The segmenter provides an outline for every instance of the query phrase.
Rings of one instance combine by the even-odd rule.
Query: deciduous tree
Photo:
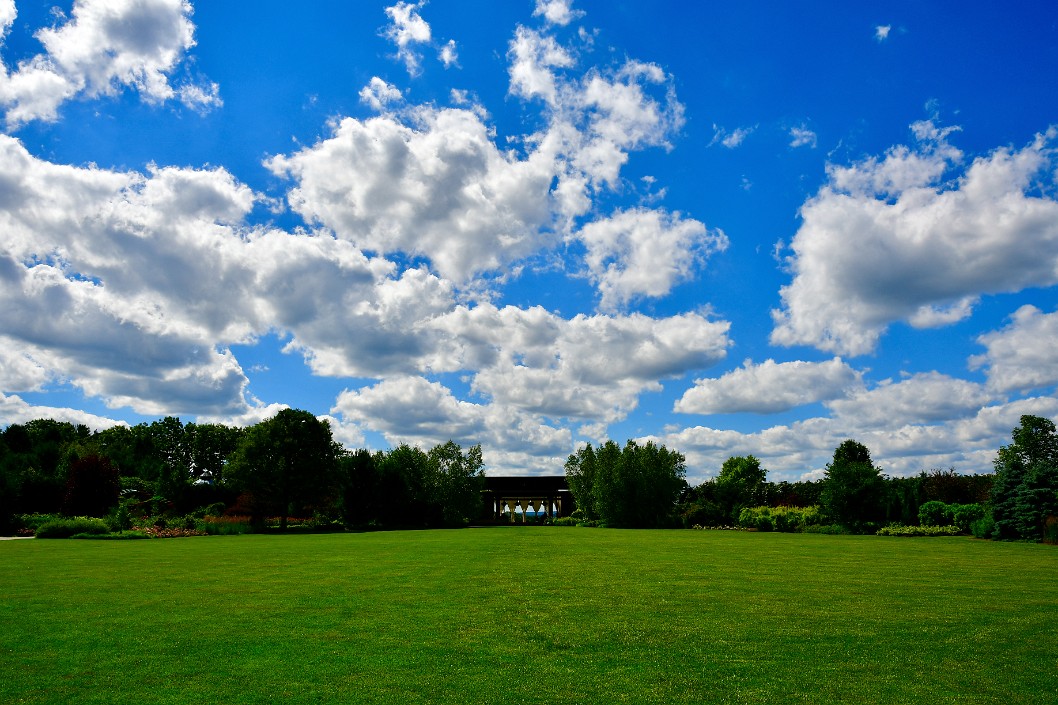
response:
[[[766,482],[767,470],[761,467],[759,460],[751,454],[747,456],[733,456],[724,461],[720,472],[715,480],[717,500],[724,509],[728,519],[737,520],[742,508],[763,505],[766,501]]]
[[[459,445],[451,440],[443,444],[434,447],[428,454],[431,478],[434,486],[433,499],[440,507],[443,522],[449,526],[464,526],[479,516],[482,508],[481,492],[484,486],[483,458],[480,445],[473,446],[464,453]]]
[[[642,446],[630,440],[623,449],[612,441],[607,441],[595,452],[589,446],[570,456],[566,464],[567,478],[571,478],[570,486],[579,507],[589,506],[606,525],[615,527],[640,528],[668,526],[675,523],[676,504],[682,491],[686,488],[684,455],[650,442]]]
[[[281,530],[286,530],[287,518],[292,511],[300,511],[327,498],[334,491],[339,447],[333,440],[329,424],[304,410],[284,409],[275,416],[250,428],[241,439],[228,466],[228,479],[243,491],[251,494],[254,499],[255,519],[260,523],[266,511],[281,516]]]

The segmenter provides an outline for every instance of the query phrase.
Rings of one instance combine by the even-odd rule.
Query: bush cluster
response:
[[[152,538],[147,533],[137,530],[125,530],[121,531],[102,534],[75,534],[69,538],[74,539],[115,540],[126,540],[145,539]]]
[[[106,522],[101,519],[85,517],[62,517],[50,519],[39,525],[35,531],[36,538],[68,538],[78,535],[96,535],[110,533],[110,529]]]
[[[822,524],[818,525],[805,526],[804,533],[814,534],[835,535],[842,535],[849,534],[850,530],[846,527],[838,524]]]
[[[818,506],[798,507],[779,506],[775,507],[760,506],[743,508],[739,515],[737,524],[741,527],[761,531],[776,531],[790,533],[804,532],[808,527],[823,525],[824,519]]]
[[[987,510],[983,504],[949,504],[939,501],[930,501],[921,505],[919,509],[919,525],[924,526],[956,526],[964,533],[970,533],[971,525],[985,516]]]
[[[877,535],[882,536],[905,537],[925,537],[948,536],[960,536],[963,532],[959,527],[954,525],[948,525],[944,526],[934,525],[906,526],[898,524],[892,524],[878,530]]]

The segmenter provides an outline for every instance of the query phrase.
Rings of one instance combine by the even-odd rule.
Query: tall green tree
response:
[[[850,439],[841,443],[835,450],[832,462],[827,465],[820,501],[822,510],[835,522],[854,529],[866,523],[878,521],[883,515],[884,482],[880,472],[874,465],[868,449],[862,444]]]
[[[384,526],[420,526],[440,523],[441,519],[436,507],[430,503],[429,460],[425,452],[419,448],[403,443],[387,452],[380,453],[376,460],[378,474],[377,497],[375,510],[379,522]]]
[[[359,449],[354,452],[343,454],[339,460],[339,509],[342,519],[346,526],[364,526],[379,519],[377,515],[379,478],[376,463],[376,456],[366,449]]]
[[[767,470],[761,467],[759,459],[752,455],[746,456],[733,456],[724,461],[720,472],[715,480],[716,498],[725,511],[728,519],[736,520],[744,507],[765,505],[767,492],[766,485]]]
[[[587,505],[609,527],[641,528],[669,526],[676,522],[676,505],[682,492],[686,489],[684,455],[650,442],[642,446],[630,440],[623,449],[610,439],[594,451],[589,445],[569,457],[566,464],[566,473],[578,507],[582,509]],[[585,512],[589,519],[593,515]]]
[[[70,516],[102,517],[119,502],[120,482],[118,472],[109,459],[92,451],[83,452],[74,452],[69,460],[66,490],[63,503],[63,513]]]
[[[229,457],[238,445],[243,430],[236,427],[219,424],[200,424],[190,423],[185,426],[185,440],[188,450],[191,476],[195,479],[215,483],[222,482],[225,466]]]
[[[1012,443],[999,449],[994,463],[995,473],[991,496],[991,506],[999,538],[1040,539],[1043,534],[1045,521],[1050,516],[1058,515],[1058,436],[1054,422],[1049,419],[1031,415],[1022,415],[1019,426],[1012,431]]]
[[[576,508],[583,514],[586,519],[593,520],[598,519],[594,497],[596,472],[597,468],[595,451],[589,443],[575,453],[570,455],[564,466],[567,483],[576,503]]]
[[[483,457],[480,445],[474,445],[464,453],[461,447],[453,441],[435,446],[428,454],[430,473],[434,486],[433,501],[439,506],[444,524],[448,526],[464,526],[481,515],[482,505],[481,491],[484,487]]]
[[[614,440],[608,440],[595,451],[595,475],[591,492],[591,501],[600,520],[607,524],[617,526],[623,518],[627,489],[625,479],[622,475],[620,464],[622,452],[621,448]]]
[[[285,531],[291,512],[304,510],[327,499],[335,489],[340,448],[333,440],[329,424],[304,410],[284,409],[273,417],[253,426],[244,434],[232,456],[227,469],[228,481],[253,497],[254,520],[260,524],[266,512],[281,516],[281,530]]]
[[[3,473],[7,478],[3,484],[9,488],[10,495],[7,499],[14,513],[43,512],[54,512],[60,510],[65,492],[67,473],[63,461],[70,446],[89,437],[90,433],[88,427],[47,419],[36,419],[23,424],[12,424],[5,429],[3,437],[7,450],[3,460]]]

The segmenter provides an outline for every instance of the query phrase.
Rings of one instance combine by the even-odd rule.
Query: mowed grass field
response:
[[[1058,703],[1058,549],[1052,546],[994,543],[961,538],[909,539],[700,531],[628,531],[568,528],[506,528],[303,536],[239,536],[137,541],[0,541],[0,703],[932,703]]]

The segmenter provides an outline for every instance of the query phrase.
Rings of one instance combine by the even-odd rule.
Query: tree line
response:
[[[9,533],[18,527],[18,517],[31,514],[101,517],[117,512],[138,517],[170,518],[208,511],[248,516],[257,528],[269,517],[278,517],[283,530],[289,517],[313,516],[334,526],[427,527],[464,525],[479,515],[484,475],[480,445],[465,450],[451,440],[427,451],[404,444],[388,451],[346,450],[334,440],[328,423],[303,410],[287,409],[246,429],[217,424],[183,423],[174,416],[134,426],[117,426],[93,433],[86,426],[45,419],[10,425],[0,434],[0,530]]]
[[[999,449],[991,475],[961,475],[953,469],[924,471],[913,477],[888,477],[873,463],[868,447],[850,438],[835,449],[821,480],[771,483],[758,458],[751,455],[728,457],[716,477],[693,487],[685,483],[685,457],[662,446],[629,444],[622,449],[611,440],[594,449],[590,444],[569,456],[564,469],[578,508],[574,520],[582,524],[621,527],[735,527],[872,534],[896,526],[939,526],[984,538],[1058,541],[1058,434],[1051,420],[1026,414],[1012,433],[1012,443]],[[895,535],[912,535],[917,532],[891,532]]]
[[[283,530],[289,517],[313,516],[330,525],[348,527],[430,527],[466,525],[481,515],[484,474],[481,446],[464,449],[450,440],[427,451],[404,444],[387,451],[347,450],[333,440],[329,424],[304,410],[288,409],[248,428],[182,422],[175,417],[92,432],[86,426],[45,419],[10,425],[0,434],[0,531],[11,533],[24,515],[56,513],[97,518],[117,512],[145,517],[176,517],[207,512],[248,516],[256,528],[274,516]],[[925,471],[914,477],[889,478],[875,465],[866,446],[850,438],[838,446],[821,480],[774,483],[754,455],[726,459],[715,478],[694,486],[687,484],[685,456],[653,442],[588,444],[568,457],[564,471],[578,508],[569,523],[635,528],[740,526],[873,532],[888,525],[950,523],[972,528],[976,536],[1001,539],[1058,540],[1058,434],[1051,420],[1026,414],[1012,433],[1012,442],[998,450],[992,475],[961,475],[953,469]]]

